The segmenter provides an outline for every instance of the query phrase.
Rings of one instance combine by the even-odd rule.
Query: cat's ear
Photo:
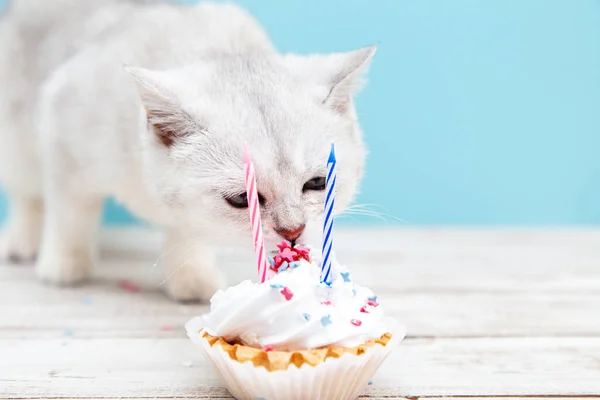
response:
[[[328,56],[325,80],[329,87],[329,91],[324,103],[339,113],[344,114],[348,113],[351,106],[353,97],[359,90],[363,82],[364,75],[368,69],[371,60],[376,50],[376,46],[371,46],[350,52],[334,54]]]
[[[135,81],[144,107],[146,111],[148,122],[157,138],[164,146],[169,147],[176,143],[176,141],[198,131],[200,128],[191,116],[184,111],[181,107],[175,96],[166,88],[164,75],[161,72],[125,66],[125,68],[133,77]]]
[[[325,89],[325,95],[319,100],[340,114],[345,115],[351,110],[353,97],[359,90],[371,59],[377,49],[374,45],[349,52],[306,56],[288,55],[285,59],[290,68],[305,81],[316,83],[320,87]]]

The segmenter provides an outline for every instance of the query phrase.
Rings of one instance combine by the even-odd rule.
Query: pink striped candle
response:
[[[254,248],[257,259],[258,273],[260,283],[264,283],[267,278],[267,272],[268,270],[261,221],[259,200],[257,192],[255,172],[253,163],[248,152],[247,144],[245,142],[244,151],[244,165],[246,189],[248,204],[248,208],[250,216],[252,228],[252,232],[254,241]]]

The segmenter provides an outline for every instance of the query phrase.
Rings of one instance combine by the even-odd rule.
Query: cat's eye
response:
[[[247,195],[245,192],[234,196],[226,197],[225,196],[225,200],[233,207],[236,208],[240,208],[240,209],[249,207],[248,206],[248,200]],[[258,195],[260,205],[264,205],[264,198],[260,193]]]
[[[245,193],[240,193],[240,194],[233,196],[229,197],[225,197],[225,199],[232,207],[237,208],[246,208],[248,207],[248,203],[247,194]]]
[[[326,178],[324,177],[315,177],[306,182],[303,187],[303,191],[313,190],[318,191],[325,190],[326,186]]]

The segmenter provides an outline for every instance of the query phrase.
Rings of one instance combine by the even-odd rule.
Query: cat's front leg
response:
[[[36,268],[37,275],[44,282],[62,286],[76,285],[86,280],[91,274],[95,258],[96,249],[95,238],[102,206],[102,197],[87,193],[71,183],[67,176],[49,176],[44,189],[45,214],[41,248]]]
[[[199,238],[188,235],[177,229],[170,229],[168,233],[164,259],[165,275],[165,280],[163,284],[169,297],[179,302],[207,302],[217,290],[225,287],[225,280],[223,275],[216,266],[215,249]]]
[[[10,213],[7,227],[0,240],[0,260],[6,260],[12,263],[29,263],[34,261],[38,253],[43,215],[43,202],[40,196],[20,196],[9,192],[10,208]]]

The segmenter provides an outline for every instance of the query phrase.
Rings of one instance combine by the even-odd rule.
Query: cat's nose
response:
[[[304,230],[306,225],[302,225],[294,229],[289,230],[287,229],[276,229],[276,232],[288,241],[293,242],[298,239]]]

